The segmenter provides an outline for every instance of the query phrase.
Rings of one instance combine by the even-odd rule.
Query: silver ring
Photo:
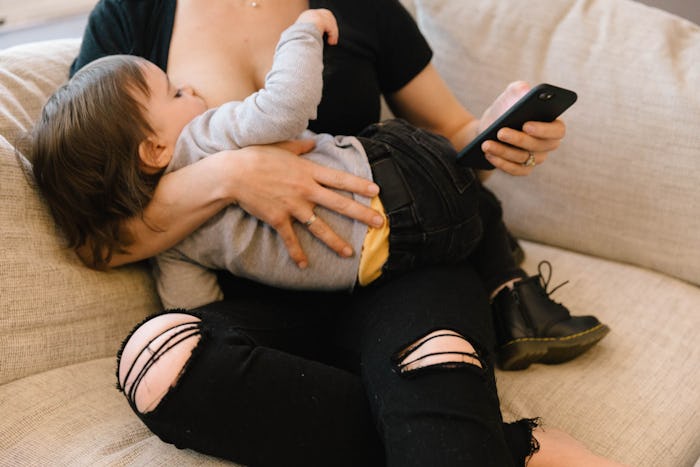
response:
[[[304,224],[307,228],[310,227],[311,224],[317,220],[317,217],[315,213],[308,219],[308,220],[304,222]]]
[[[534,153],[532,151],[528,151],[528,159],[524,162],[522,164],[523,167],[533,167],[536,165],[536,161]]]

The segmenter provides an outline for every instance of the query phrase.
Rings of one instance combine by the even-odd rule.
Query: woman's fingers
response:
[[[534,158],[534,163],[528,163],[530,154],[527,152],[519,151],[525,156],[521,156],[522,162],[512,162],[511,160],[501,157],[486,153],[487,160],[495,167],[511,175],[518,176],[525,176],[530,174],[536,166],[546,161],[547,153],[532,153]]]
[[[565,135],[565,126],[562,120],[556,120],[549,123],[541,122],[527,122],[525,128],[537,130],[533,133],[529,133],[525,131],[519,131],[509,128],[504,128],[500,129],[497,135],[498,141],[505,143],[517,149],[536,152],[549,152],[557,149]]]
[[[376,195],[379,190],[378,186],[370,181],[344,172],[326,168],[307,159],[298,157],[298,153],[312,146],[314,142],[294,141],[271,146],[252,146],[236,152],[235,161],[240,173],[236,180],[234,198],[244,210],[274,228],[282,238],[291,258],[300,266],[308,264],[292,224],[297,221],[303,224],[310,219],[316,206],[320,205],[346,216],[374,226],[382,226],[383,218],[375,211],[347,196],[343,196],[329,188],[335,188],[369,197]],[[319,217],[308,226],[310,232],[340,256],[351,256],[353,252],[350,244],[343,239],[345,232],[334,232],[324,220]]]
[[[310,201],[373,227],[380,227],[384,221],[382,216],[372,209],[348,197],[328,189],[318,189],[312,191]],[[376,196],[379,192],[379,187],[374,183],[363,178],[348,173],[324,167],[308,161],[311,167],[314,180],[324,187],[332,188],[358,194],[370,198]]]
[[[535,166],[545,162],[549,152],[556,150],[565,134],[566,127],[562,120],[556,120],[552,122],[527,122],[522,131],[505,128],[498,131],[498,141],[488,140],[482,146],[487,158],[495,167],[513,175],[529,175]]]
[[[308,266],[308,260],[302,248],[295,231],[293,230],[291,219],[286,222],[278,225],[275,229],[282,239],[291,258],[299,268],[303,269]]]
[[[322,166],[308,160],[301,161],[307,166],[312,177],[317,183],[316,187],[321,189],[320,185],[327,187],[349,192],[370,198],[377,195],[380,189],[376,183],[349,173]],[[321,190],[310,190],[311,196],[309,200],[315,204],[320,205],[371,226],[380,227],[383,223],[383,217],[375,211],[359,203],[348,197],[339,194],[331,190],[323,189]],[[314,146],[314,140],[293,140],[272,145],[299,155],[309,152]]]
[[[298,219],[303,226],[312,234],[334,251],[341,257],[351,257],[354,253],[352,247],[342,238],[335,232],[330,227],[323,219],[322,216],[318,216],[313,214],[306,218]]]
[[[312,175],[314,179],[322,185],[345,191],[351,192],[368,197],[376,196],[379,192],[379,187],[376,183],[361,177],[349,173],[319,165],[311,161],[305,161],[311,165]]]
[[[316,185],[308,193],[308,201],[312,202],[314,206],[322,206],[328,209],[371,226],[380,227],[384,221],[383,217],[374,210],[356,201],[351,197],[338,193],[330,188],[354,193],[370,198],[378,194],[379,188],[376,184],[365,179],[348,173],[321,166],[305,159]],[[354,253],[351,246],[330,227],[321,216],[311,214],[307,211],[295,216],[298,221],[305,225],[308,230],[339,255],[345,257],[351,257]],[[310,218],[313,222],[306,224]]]
[[[556,140],[558,141],[564,138],[566,133],[566,127],[565,122],[561,119],[557,119],[552,122],[527,122],[523,127],[523,132],[535,138],[546,140]]]
[[[526,150],[503,144],[492,141],[487,141],[483,146],[486,158],[495,167],[506,172],[511,175],[518,176],[529,175],[535,167],[544,163],[548,156],[548,152],[539,152]]]

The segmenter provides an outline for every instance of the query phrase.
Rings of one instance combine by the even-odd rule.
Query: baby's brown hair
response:
[[[41,116],[31,134],[31,158],[34,176],[55,220],[66,236],[70,247],[76,248],[87,244],[94,259],[92,267],[104,268],[115,252],[126,252],[126,248],[132,241],[123,225],[126,220],[141,213],[152,197],[159,175],[148,175],[139,168],[138,145],[154,132],[146,119],[144,106],[137,100],[138,96],[148,97],[150,92],[143,73],[144,59],[132,56],[115,55],[98,59],[77,72],[70,81],[55,92],[44,106]]]

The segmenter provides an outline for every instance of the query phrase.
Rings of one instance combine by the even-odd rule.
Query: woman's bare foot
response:
[[[622,467],[625,465],[595,454],[587,448],[580,442],[568,434],[558,429],[537,427],[533,431],[533,435],[538,442],[540,447],[538,451],[534,453],[527,465],[530,467],[552,467],[556,466],[569,467]]]

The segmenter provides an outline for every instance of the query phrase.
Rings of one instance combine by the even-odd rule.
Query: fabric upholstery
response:
[[[554,266],[549,290],[567,280],[571,281],[554,293],[551,298],[567,305],[575,314],[592,314],[611,327],[611,333],[593,349],[575,360],[562,365],[534,365],[524,372],[498,372],[497,379],[502,408],[507,419],[542,416],[543,425],[563,429],[584,442],[592,450],[633,466],[691,466],[700,455],[700,373],[698,367],[700,352],[697,342],[700,325],[700,288],[659,273],[633,266],[524,241],[527,257],[524,267],[531,274],[537,273],[537,263],[545,258]]]
[[[510,80],[521,78],[567,86],[579,91],[580,101],[565,116],[570,132],[563,146],[532,176],[522,180],[495,175],[491,181],[504,203],[508,223],[518,234],[538,241],[525,243],[527,272],[535,273],[538,262],[545,258],[555,265],[552,285],[572,281],[552,296],[578,314],[593,313],[612,328],[612,333],[591,351],[573,362],[555,366],[534,365],[524,372],[497,372],[501,400],[506,418],[541,416],[545,426],[564,428],[596,452],[635,466],[691,467],[700,456],[700,404],[697,335],[700,324],[700,287],[700,269],[697,148],[699,66],[697,26],[628,0],[501,0],[407,0],[436,51],[435,64],[467,107],[478,114]],[[28,164],[14,153],[19,135],[28,130],[50,92],[67,78],[68,63],[77,52],[77,39],[28,45],[0,51],[0,361],[0,463],[14,465],[233,465],[163,443],[144,428],[115,387],[115,350],[133,324],[160,307],[149,274],[142,265],[104,273],[90,271],[69,251],[23,169]]]
[[[144,267],[139,265],[108,272],[92,271],[83,266],[73,251],[67,248],[51,217],[26,172],[26,164],[13,146],[31,126],[51,92],[67,79],[67,66],[77,51],[79,41],[69,40],[34,44],[0,51],[0,239],[0,349],[0,383],[67,364],[115,354],[119,344],[131,327],[160,306],[149,275]]]
[[[569,130],[561,147],[531,176],[517,181],[499,172],[489,183],[503,201],[507,225],[520,237],[650,268],[700,285],[700,164],[698,160],[700,144],[700,26],[670,14],[629,0],[503,0],[414,0],[417,18],[435,52],[434,64],[466,107],[479,115],[509,82],[521,78],[531,83],[548,82],[578,91],[579,101],[563,116]]]
[[[132,412],[122,395],[115,388],[114,358],[109,357],[63,367],[0,386],[0,407],[4,416],[0,419],[0,464],[10,466],[115,466],[138,465],[185,466],[208,465],[235,466],[236,464],[216,459],[188,450],[181,450],[162,442],[146,428]]]
[[[14,145],[23,133],[30,130],[34,121],[39,115],[43,105],[53,91],[68,79],[67,65],[77,53],[80,41],[76,39],[39,42],[13,47],[0,51],[0,134]]]
[[[568,278],[571,282],[557,291],[553,298],[568,304],[577,311],[594,313],[611,326],[611,334],[587,354],[572,362],[555,366],[535,365],[523,372],[496,372],[504,416],[509,420],[540,415],[544,426],[565,429],[596,452],[638,467],[690,467],[700,454],[700,392],[700,375],[697,371],[700,350],[694,345],[700,325],[700,289],[664,275],[636,267],[527,242],[525,269],[533,274],[540,259],[549,259],[554,265],[552,286]],[[157,459],[159,465],[226,465],[216,459],[177,449],[161,442],[145,428],[131,412],[125,400],[114,388],[114,358],[108,357],[48,371],[0,386],[0,454],[12,465],[148,465]]]

